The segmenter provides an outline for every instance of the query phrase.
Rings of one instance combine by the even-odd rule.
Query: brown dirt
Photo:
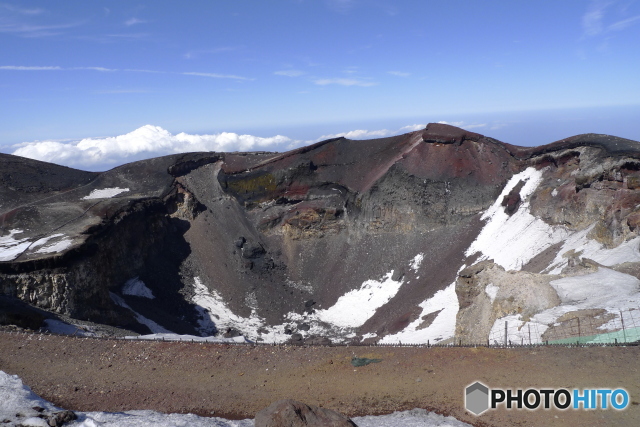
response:
[[[528,349],[345,347],[246,346],[84,339],[66,337],[11,334],[0,332],[0,370],[17,375],[39,395],[64,408],[81,411],[117,411],[139,409],[212,415],[230,418],[252,418],[256,412],[281,398],[290,398],[336,410],[348,415],[380,414],[420,407],[448,415],[479,426],[531,426],[640,425],[640,398],[639,347],[596,347],[582,348],[544,347]],[[477,418],[463,408],[464,387],[478,380],[491,387],[514,388],[604,388],[624,388],[629,392],[631,403],[626,410],[491,410]],[[379,362],[355,369],[350,363],[352,356],[383,359]]]

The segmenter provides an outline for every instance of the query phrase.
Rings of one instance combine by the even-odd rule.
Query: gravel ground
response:
[[[351,416],[383,414],[415,408],[424,408],[480,426],[640,425],[640,398],[639,347],[592,347],[586,348],[542,347],[530,349],[344,347],[251,346],[87,339],[67,337],[0,333],[0,370],[17,375],[40,396],[63,408],[82,411],[118,411],[136,409],[150,409],[163,412],[193,413],[235,419],[252,418],[256,412],[281,398],[290,398],[336,410]],[[463,408],[464,387],[478,380],[491,387],[514,388],[560,388],[624,388],[629,392],[631,403],[626,410],[491,410],[476,418]],[[382,360],[356,369],[350,362],[354,356]]]

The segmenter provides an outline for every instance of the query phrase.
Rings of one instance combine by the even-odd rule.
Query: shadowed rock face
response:
[[[409,330],[446,340],[447,334],[438,330],[445,316],[456,316],[457,309],[446,311],[444,305],[457,304],[454,289],[460,269],[488,256],[467,250],[488,221],[479,217],[496,202],[511,217],[524,209],[547,224],[573,232],[592,227],[590,237],[612,248],[638,235],[640,168],[638,143],[604,135],[581,135],[537,148],[518,147],[444,124],[429,124],[425,130],[366,142],[336,138],[286,153],[194,153],[168,156],[124,165],[103,173],[91,173],[2,154],[0,198],[0,291],[41,308],[79,318],[145,331],[156,328],[136,324],[133,311],[176,333],[244,335],[253,340],[303,342],[325,336],[335,339],[376,340]],[[541,179],[532,193],[521,197],[529,181],[524,180],[499,197],[513,176],[529,168],[540,172]],[[547,245],[521,269],[541,274],[560,248]],[[155,298],[123,292],[123,285],[134,277],[145,285]],[[494,319],[506,311],[483,309],[485,319]],[[428,302],[435,294],[453,297],[437,304]],[[125,299],[128,309],[117,305],[109,292]]]

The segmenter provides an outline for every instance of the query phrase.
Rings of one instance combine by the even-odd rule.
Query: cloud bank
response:
[[[200,151],[258,151],[262,150],[277,151],[295,142],[286,136],[261,137],[225,132],[207,135],[181,133],[174,135],[159,126],[145,125],[127,134],[113,137],[97,138],[88,138],[73,142],[43,141],[30,142],[14,145],[12,154],[33,159],[89,170],[102,170],[129,162],[159,156],[178,153]]]
[[[181,132],[175,135],[159,126],[145,125],[129,133],[113,137],[87,138],[77,141],[58,141],[50,140],[26,142],[12,146],[12,154],[24,157],[86,170],[103,170],[134,161],[178,153],[210,151],[222,152],[247,151],[285,151],[331,138],[342,137],[349,139],[364,139],[381,138],[424,129],[426,124],[413,124],[394,130],[385,129],[373,130],[358,129],[340,133],[324,135],[314,140],[297,140],[281,135],[263,137],[226,132],[200,135]]]

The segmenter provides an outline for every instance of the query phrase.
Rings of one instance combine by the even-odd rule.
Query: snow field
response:
[[[28,248],[32,244],[26,239],[18,239],[14,238],[15,235],[23,233],[23,230],[17,229],[10,230],[8,235],[0,237],[0,261],[10,261],[14,259]]]
[[[380,342],[385,344],[402,343],[436,343],[451,338],[455,335],[456,317],[459,309],[459,305],[455,289],[455,281],[443,290],[436,292],[434,296],[424,301],[419,305],[422,309],[420,316],[403,330],[397,334],[385,336]],[[418,329],[423,322],[422,317],[438,311],[439,312],[431,324],[427,328]]]
[[[32,242],[29,238],[17,239],[13,236],[20,234],[24,234],[24,230],[18,229],[11,229],[8,235],[0,237],[0,261],[12,261],[28,249],[33,249],[40,247],[35,253],[56,253],[64,251],[73,244],[73,240],[67,238],[59,240],[49,245],[45,244],[53,239],[57,239],[66,235],[58,233],[50,235]]]
[[[115,187],[113,188],[95,189],[88,195],[82,198],[82,200],[88,200],[106,198],[111,198],[121,193],[130,191],[129,188],[123,188]]]
[[[172,332],[166,329],[152,320],[147,318],[136,312],[119,296],[111,292],[109,292],[111,299],[118,305],[129,310],[134,314],[136,321],[148,327],[152,333],[161,333],[172,334]]]
[[[134,410],[115,413],[97,412],[76,412],[78,419],[65,425],[71,427],[225,427],[254,427],[254,421],[250,419],[236,421],[213,417],[202,417],[191,414],[166,414],[148,410]],[[24,426],[49,426],[44,420],[36,417],[40,413],[32,408],[39,406],[50,412],[56,412],[62,410],[36,395],[15,375],[9,375],[0,370],[0,420],[8,419],[12,425],[22,424]],[[360,427],[462,427],[470,425],[461,422],[452,417],[446,417],[428,412],[423,409],[415,409],[410,411],[398,412],[383,416],[376,416],[354,417],[353,421]],[[19,418],[16,414],[24,415]]]
[[[511,178],[492,206],[480,218],[487,221],[477,238],[466,251],[465,256],[471,256],[479,252],[481,255],[478,261],[490,259],[507,270],[518,270],[536,255],[551,246],[565,239],[569,233],[564,227],[552,227],[540,219],[531,215],[528,198],[536,189],[542,180],[543,171],[539,171],[531,166]],[[516,212],[510,216],[505,212],[501,204],[503,199],[521,181],[526,181],[520,192],[521,204]]]
[[[144,297],[142,298],[154,299],[155,297],[150,289],[146,286],[144,282],[137,277],[130,279],[123,285],[122,290],[122,294],[126,295]]]

